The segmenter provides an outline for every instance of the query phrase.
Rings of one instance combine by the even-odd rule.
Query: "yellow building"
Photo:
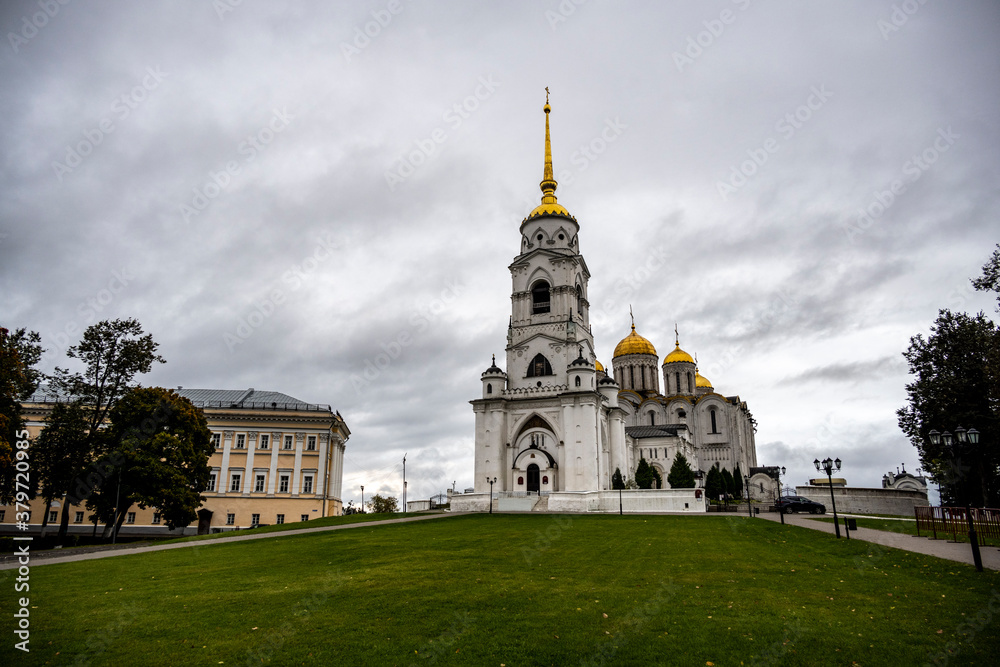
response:
[[[216,450],[209,462],[211,477],[197,521],[184,530],[184,534],[204,533],[302,521],[342,513],[341,495],[344,451],[350,432],[343,418],[328,405],[306,403],[276,391],[191,389],[178,388],[174,391],[204,411]],[[23,404],[23,415],[32,440],[44,427],[47,416],[58,399],[45,393],[44,386]],[[136,506],[130,509],[120,535],[168,533],[154,507],[144,511]],[[84,505],[70,507],[70,533],[88,534],[100,529],[89,520],[89,513]],[[15,506],[0,507],[0,533],[15,533]],[[31,503],[30,527],[34,534],[40,530],[46,506],[40,498]],[[58,500],[51,505],[48,525],[55,531],[61,519],[61,504]]]

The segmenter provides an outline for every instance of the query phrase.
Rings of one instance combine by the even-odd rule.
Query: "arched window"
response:
[[[645,390],[646,388],[645,377],[645,367],[640,367],[641,389]]]
[[[710,409],[711,431],[712,434],[716,434],[720,432],[717,429],[717,422],[716,411],[714,408]]]
[[[675,393],[681,393],[681,389],[680,376],[679,372],[675,372]]]
[[[686,373],[687,379],[687,389],[688,393],[692,393],[692,377],[690,372]]]
[[[540,352],[532,360],[529,365],[527,377],[532,377],[553,375],[553,373],[549,362]]]
[[[576,387],[580,387],[581,385],[581,379],[578,375],[575,379],[575,385]]]
[[[549,285],[546,281],[543,280],[536,282],[531,291],[532,303],[532,314],[550,313],[550,289]]]
[[[576,284],[576,294],[577,312],[582,316],[582,290],[579,284]]]
[[[489,383],[487,385],[487,394],[492,394],[492,385],[493,384]]]
[[[634,376],[634,367],[630,366],[629,367],[629,377],[630,381],[628,389],[634,389],[635,387]]]
[[[649,416],[650,421],[650,425],[655,425],[655,412],[651,410],[648,414]]]

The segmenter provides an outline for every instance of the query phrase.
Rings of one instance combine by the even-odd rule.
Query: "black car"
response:
[[[784,513],[807,512],[814,514],[824,514],[826,510],[824,505],[806,498],[798,496],[783,496],[776,501],[775,506],[777,510]]]

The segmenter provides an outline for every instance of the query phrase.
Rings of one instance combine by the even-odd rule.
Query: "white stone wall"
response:
[[[600,512],[613,513],[619,511],[619,492],[621,495],[622,512],[706,513],[706,503],[704,497],[696,497],[699,490],[692,489],[662,490],[646,490],[616,490],[574,493],[570,492],[557,492],[550,495],[548,501],[548,512]]]
[[[866,514],[886,514],[913,517],[913,507],[929,505],[926,493],[888,489],[841,487],[834,487],[833,492],[838,512]],[[823,504],[827,508],[827,512],[832,512],[831,495],[828,487],[796,486],[796,494]]]

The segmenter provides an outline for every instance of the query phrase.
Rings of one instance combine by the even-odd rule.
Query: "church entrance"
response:
[[[534,492],[538,493],[540,490],[540,471],[537,464],[530,464],[527,469],[527,492]]]

